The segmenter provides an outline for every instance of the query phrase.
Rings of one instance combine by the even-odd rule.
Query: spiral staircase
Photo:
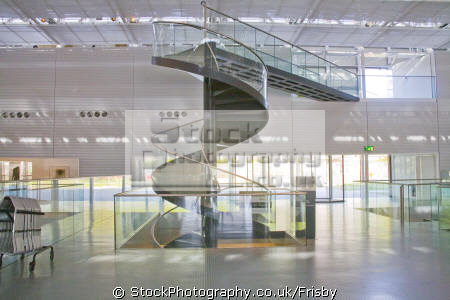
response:
[[[205,118],[177,126],[171,130],[178,130],[193,123],[200,123],[203,138],[197,149],[188,153],[167,148],[157,143],[153,144],[160,152],[171,157],[155,169],[152,175],[153,191],[174,206],[148,224],[147,229],[137,234],[134,238],[149,238],[150,232],[153,247],[178,248],[190,247],[207,248],[218,247],[218,241],[229,240],[255,239],[266,240],[272,237],[282,238],[282,244],[295,244],[295,235],[289,235],[271,228],[267,221],[268,216],[258,211],[258,203],[266,207],[271,205],[271,187],[217,167],[217,158],[220,151],[246,141],[251,138],[264,128],[269,120],[267,94],[267,86],[322,101],[359,101],[355,95],[329,85],[327,79],[321,81],[320,76],[316,77],[306,76],[311,69],[305,65],[302,72],[294,72],[295,67],[286,68],[270,54],[221,32],[218,26],[206,22],[201,26],[193,24],[170,22],[154,22],[154,54],[151,61],[155,65],[176,69],[203,76]],[[227,191],[243,195],[243,199],[231,213],[223,213],[218,207],[218,201]],[[239,177],[245,184],[240,188],[231,183],[222,187],[217,179],[219,172],[234,177]],[[238,136],[216,138],[217,129],[221,132],[238,132]],[[209,8],[202,2],[206,12],[217,15],[222,13]],[[189,213],[173,213],[177,210],[182,210]]]

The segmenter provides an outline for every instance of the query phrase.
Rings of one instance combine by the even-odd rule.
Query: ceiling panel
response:
[[[281,1],[265,0],[209,0],[208,5],[237,17],[291,18],[300,22],[305,18],[319,20],[347,20],[377,22],[381,21],[390,22],[406,21],[420,23],[450,23],[450,1],[394,1],[372,0],[285,0]],[[199,0],[80,0],[5,0],[0,3],[0,18],[54,17],[67,18],[72,17],[89,18],[120,16],[127,17],[166,17],[170,16],[201,17],[202,11]],[[299,45],[378,46],[382,47],[403,45],[401,47],[439,47],[448,43],[449,29],[400,28],[396,27],[363,27],[359,25],[301,24],[292,25],[286,24],[254,24],[289,41],[298,41]],[[0,44],[5,45],[31,45],[37,43],[53,43],[46,38],[46,31],[55,43],[79,44],[130,43],[152,43],[152,28],[150,24],[106,25],[81,24],[33,25],[21,25],[10,24],[0,26]]]

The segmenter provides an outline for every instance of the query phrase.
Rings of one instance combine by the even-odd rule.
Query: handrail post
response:
[[[404,224],[404,186],[403,183],[400,187],[400,219],[401,225],[403,228]]]
[[[207,28],[207,14],[206,1],[202,1],[201,4],[202,4],[203,14],[203,19],[204,17],[203,24],[204,22],[203,27],[206,28]],[[206,40],[207,36],[207,32],[205,31],[204,31],[204,37]]]

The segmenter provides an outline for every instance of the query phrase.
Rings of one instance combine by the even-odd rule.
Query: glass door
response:
[[[355,181],[361,181],[361,155],[344,155],[344,199],[347,199],[355,197],[359,198],[359,184],[355,183]]]
[[[331,155],[331,178],[332,188],[331,190],[332,200],[343,201],[344,199],[344,184],[343,161],[343,155]]]
[[[253,155],[252,158],[252,180],[258,182],[262,184],[268,184],[269,175],[268,162],[268,156],[266,155]]]
[[[369,179],[370,181],[379,180],[389,180],[389,155],[383,154],[371,154],[373,155],[368,155],[368,165]]]
[[[317,155],[315,160],[316,172],[316,199],[330,199],[330,189],[329,174],[330,176],[329,157],[326,155]]]

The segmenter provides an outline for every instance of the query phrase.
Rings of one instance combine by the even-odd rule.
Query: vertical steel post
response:
[[[89,179],[89,203],[92,209],[93,206],[94,196],[94,179],[95,178],[91,177]]]
[[[203,14],[203,27],[206,28],[207,28],[207,14],[206,1],[202,1],[201,4],[202,4]],[[207,37],[207,33],[205,29],[204,31],[204,36],[205,40]]]
[[[404,222],[404,185],[401,185],[400,188],[400,219],[401,225],[403,228]]]

